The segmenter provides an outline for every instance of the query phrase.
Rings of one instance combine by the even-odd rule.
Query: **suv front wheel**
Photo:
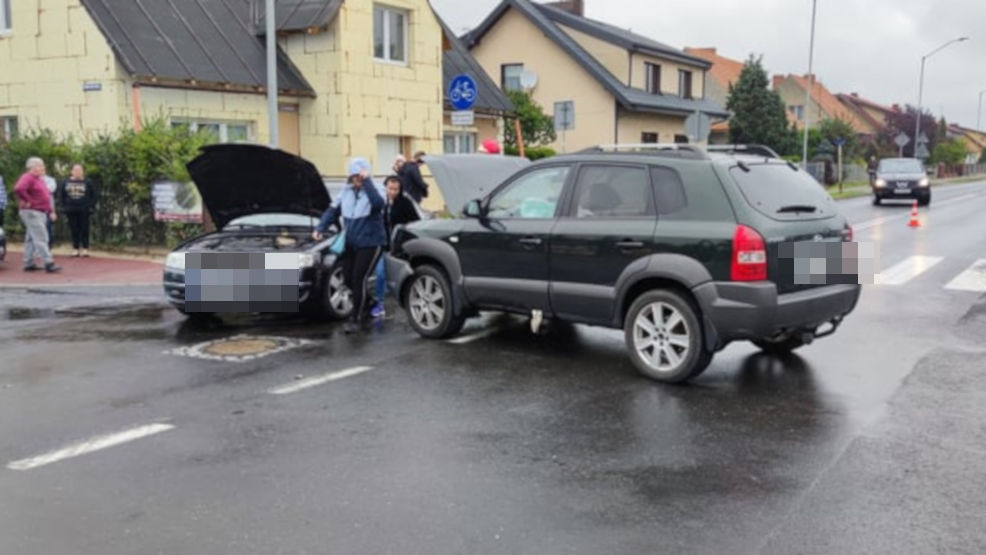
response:
[[[404,302],[412,328],[421,336],[431,339],[441,339],[453,336],[461,330],[465,321],[465,317],[454,313],[451,285],[442,271],[430,265],[418,267],[405,294]]]
[[[678,383],[697,376],[706,369],[713,355],[703,346],[703,333],[697,311],[691,302],[676,292],[668,290],[655,290],[646,293],[637,298],[628,312],[624,323],[625,339],[632,361],[642,374],[654,380],[671,383]]]

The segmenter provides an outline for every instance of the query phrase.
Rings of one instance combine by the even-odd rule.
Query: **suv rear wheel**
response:
[[[417,268],[405,295],[404,304],[410,317],[409,321],[413,329],[421,336],[432,339],[441,339],[453,336],[461,330],[465,321],[465,316],[454,314],[451,286],[445,274],[433,266],[425,265]]]
[[[624,323],[625,339],[632,361],[642,374],[654,380],[671,383],[678,383],[697,376],[706,369],[713,355],[704,348],[703,333],[697,311],[692,303],[676,292],[668,290],[655,290],[646,293],[637,298],[628,312]]]

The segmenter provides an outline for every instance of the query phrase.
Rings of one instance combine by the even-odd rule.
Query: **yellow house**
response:
[[[263,15],[254,0],[0,0],[0,134],[35,127],[79,135],[109,131],[160,115],[173,123],[212,131],[218,140],[268,142]],[[341,176],[349,156],[366,156],[380,173],[388,172],[397,153],[442,152],[444,136],[443,29],[427,0],[277,0],[279,117],[281,147],[310,159],[328,176]]]
[[[572,128],[558,134],[558,140],[551,146],[558,151],[571,151],[601,144],[624,143],[688,142],[703,139],[685,128],[686,117],[698,113],[707,115],[711,123],[729,116],[719,104],[705,98],[705,77],[711,63],[648,38],[583,16],[583,1],[557,2],[553,5],[534,3],[528,0],[504,0],[465,40],[476,60],[505,89],[527,89],[546,112],[557,114],[556,121],[570,121]]]

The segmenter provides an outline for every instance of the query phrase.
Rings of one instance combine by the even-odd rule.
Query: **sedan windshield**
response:
[[[227,224],[226,229],[234,228],[269,227],[277,228],[286,227],[300,227],[309,228],[314,227],[317,223],[316,219],[308,216],[298,214],[278,213],[270,213],[268,214],[254,214],[237,218]]]
[[[878,171],[882,173],[923,173],[924,169],[922,163],[916,159],[885,159],[880,161],[879,167]]]

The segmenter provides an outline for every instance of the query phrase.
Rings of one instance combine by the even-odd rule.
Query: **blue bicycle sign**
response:
[[[474,106],[478,96],[478,92],[476,83],[474,79],[468,75],[463,74],[455,77],[450,84],[448,94],[449,99],[453,107],[457,110],[468,110]]]

